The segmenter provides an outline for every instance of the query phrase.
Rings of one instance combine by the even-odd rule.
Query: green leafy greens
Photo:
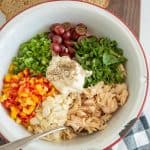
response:
[[[91,76],[86,78],[85,83],[85,87],[87,87],[93,85],[94,85],[100,81],[103,81],[108,84],[111,83],[121,83],[125,81],[125,76],[121,73],[123,72],[119,69],[119,65],[122,64],[124,65],[127,60],[123,55],[123,50],[119,48],[118,49],[117,42],[115,41],[111,41],[110,39],[106,38],[102,38],[98,39],[97,37],[93,36],[91,37],[82,39],[80,42],[75,45],[76,51],[76,58],[77,60],[84,69],[93,71]]]
[[[22,44],[21,45],[19,49],[18,55],[13,59],[13,63],[12,63],[14,67],[13,72],[16,74],[25,69],[26,68],[30,69],[30,73],[31,72],[33,76],[36,75],[41,74],[45,75],[46,71],[47,68],[51,59],[52,54],[51,53],[50,46],[51,42],[48,38],[48,37],[47,33],[42,33],[37,35],[28,41]]]

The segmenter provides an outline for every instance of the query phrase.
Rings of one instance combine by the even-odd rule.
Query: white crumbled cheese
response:
[[[47,98],[44,102],[43,100],[42,106],[38,108],[36,113],[35,117],[30,120],[30,126],[33,130],[33,132],[37,133],[51,129],[55,127],[63,126],[65,123],[67,119],[67,115],[69,108],[69,107],[73,100],[72,99],[67,96],[69,95],[60,94],[62,95],[57,95],[54,97],[47,97]],[[55,134],[47,136],[50,137],[47,139],[51,139],[56,141],[60,141],[61,139],[60,133]]]

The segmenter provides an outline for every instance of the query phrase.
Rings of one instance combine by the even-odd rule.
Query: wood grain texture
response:
[[[37,4],[48,1],[52,1],[50,0],[0,0],[0,9],[6,16],[7,20],[11,19],[14,16],[20,12],[26,9],[26,8],[30,8],[29,7],[34,5]],[[96,4],[104,8],[106,8],[109,4],[109,0],[81,0],[84,1]]]
[[[116,15],[122,19],[129,27],[137,37],[139,37],[140,23],[140,10],[141,0],[110,0],[110,3],[108,9],[109,10]]]

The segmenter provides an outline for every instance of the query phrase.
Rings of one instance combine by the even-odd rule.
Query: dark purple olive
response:
[[[68,48],[63,45],[60,45],[61,49],[61,51],[59,53],[60,56],[68,56],[69,55],[68,50]]]
[[[69,56],[69,52],[68,48],[65,48],[65,51],[62,51],[58,54],[61,56]]]
[[[68,46],[65,50],[65,53],[69,54],[69,51]]]
[[[75,56],[75,49],[71,47],[68,47],[69,53],[69,55],[71,58]]]
[[[67,48],[63,45],[60,45],[61,49],[61,53],[64,53],[66,49]]]
[[[71,32],[70,31],[66,31],[63,35],[63,39],[65,40],[69,40],[71,37]]]
[[[54,35],[52,38],[52,41],[55,43],[61,44],[62,42],[62,37],[58,35]]]
[[[76,33],[81,36],[84,35],[86,35],[87,31],[87,27],[83,24],[81,23],[77,25],[75,29]]]
[[[55,43],[52,43],[51,46],[52,50],[56,53],[57,53],[61,52],[61,48],[59,44]]]
[[[52,39],[54,35],[53,31],[52,33],[51,31],[48,35],[48,38],[52,40]]]
[[[65,30],[65,31],[69,31],[72,27],[71,23],[67,22],[65,22],[62,24]]]
[[[58,25],[60,25],[60,23],[54,23],[56,24],[52,24],[50,27],[50,31],[52,31],[53,32],[55,27]]]
[[[74,46],[74,41],[69,40],[65,40],[64,43],[66,47],[70,47],[69,46],[71,47]]]
[[[65,31],[64,27],[61,25],[56,25],[54,28],[54,32],[58,35],[63,35]]]
[[[76,40],[80,37],[79,36],[76,32],[74,28],[72,28],[71,31],[71,38],[72,40]]]

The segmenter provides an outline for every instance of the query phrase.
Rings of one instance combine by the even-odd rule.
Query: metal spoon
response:
[[[13,142],[11,142],[2,146],[0,146],[0,150],[14,150],[19,149],[35,140],[36,140],[40,138],[49,134],[50,134],[63,130],[67,128],[65,127],[61,127],[57,128],[46,131],[45,132],[32,135],[31,136],[20,139]]]

